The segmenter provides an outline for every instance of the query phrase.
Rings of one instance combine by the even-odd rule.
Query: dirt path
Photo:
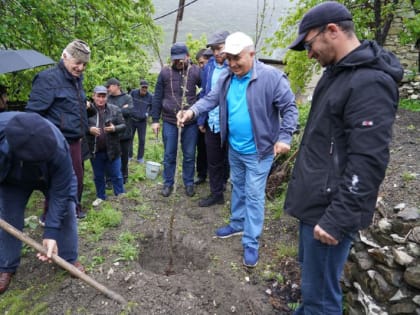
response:
[[[228,221],[229,203],[206,208],[197,208],[198,198],[208,194],[208,185],[198,186],[196,197],[188,198],[180,187],[175,197],[165,198],[160,196],[161,182],[144,179],[131,187],[138,191],[141,198],[126,198],[110,200],[109,204],[123,212],[123,219],[119,228],[109,228],[99,241],[89,241],[82,237],[80,243],[80,254],[85,262],[92,267],[89,273],[96,280],[120,294],[130,302],[124,313],[133,314],[291,314],[288,305],[299,297],[298,287],[299,281],[297,262],[293,259],[279,257],[279,247],[297,245],[297,222],[289,217],[274,219],[271,209],[280,207],[280,204],[268,204],[264,231],[261,242],[260,262],[257,268],[250,270],[242,266],[242,248],[239,236],[224,240],[213,238],[214,230]],[[10,294],[17,294],[30,287],[33,294],[23,297],[32,300],[31,304],[47,303],[43,314],[121,314],[124,310],[115,302],[110,300],[80,281],[72,278],[51,265],[41,264],[36,260],[33,253],[26,254],[10,288]],[[400,111],[397,122],[390,169],[383,187],[382,193],[387,202],[391,205],[404,201],[415,205],[418,194],[419,173],[418,150],[418,130],[420,123],[420,113]],[[138,237],[139,259],[135,261],[119,261],[112,249],[122,231],[129,231]],[[415,172],[417,177],[413,182],[395,192],[395,183],[400,180],[403,171]],[[42,230],[38,227],[32,233],[39,239]],[[171,216],[174,210],[174,219],[171,239]]]

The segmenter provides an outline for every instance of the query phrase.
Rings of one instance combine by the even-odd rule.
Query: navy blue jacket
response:
[[[62,225],[62,222],[69,208],[69,201],[77,202],[77,180],[73,168],[68,143],[60,131],[50,122],[46,120],[51,125],[58,144],[56,150],[48,161],[34,163],[30,163],[12,158],[5,143],[4,133],[3,131],[9,120],[16,115],[23,114],[20,112],[6,112],[0,114],[0,159],[1,163],[0,170],[0,187],[1,191],[6,185],[9,194],[15,194],[15,198],[19,198],[21,194],[26,193],[26,189],[41,190],[48,198],[48,211],[46,217],[43,239],[53,239],[56,241]]]
[[[43,116],[53,123],[63,134],[69,143],[76,141],[83,137],[88,131],[87,127],[86,98],[82,85],[83,77],[78,78],[71,75],[64,66],[62,59],[57,66],[43,71],[37,74],[33,80],[31,93],[25,110],[29,112],[36,112]]]
[[[152,101],[153,95],[149,92],[147,92],[145,96],[140,95],[140,91],[139,89],[135,89],[130,92],[130,94],[133,100],[133,109],[131,113],[131,119],[134,121],[145,121],[147,118],[151,109],[152,105]]]
[[[204,67],[204,68],[201,72],[201,82],[202,88],[199,95],[199,98],[202,98],[210,92],[212,87],[212,79],[213,73],[216,67],[216,63],[215,58],[216,57],[212,56]],[[206,113],[199,114],[201,115],[197,118],[197,124],[200,126],[204,126],[208,118],[209,113],[207,111]],[[224,61],[224,67],[228,68],[228,64],[227,61]]]
[[[403,69],[395,56],[379,47],[375,42],[364,41],[361,45],[337,63],[326,68],[314,92],[310,114],[307,122],[297,158],[289,185],[284,208],[287,213],[310,225],[319,225],[337,240],[341,240],[345,234],[352,234],[370,225],[375,207],[379,187],[384,177],[389,158],[389,144],[391,140],[392,128],[399,99],[397,82],[402,79]]]

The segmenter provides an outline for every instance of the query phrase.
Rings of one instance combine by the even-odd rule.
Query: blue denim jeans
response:
[[[314,238],[313,234],[314,226],[300,223],[299,232],[299,260],[301,267],[301,291],[303,301],[299,308],[295,311],[294,315],[302,315],[306,314],[317,315],[325,314],[334,315],[342,315],[342,293],[339,281],[343,271],[344,265],[348,256],[352,240],[351,236],[347,236],[337,245],[329,245],[322,243]]]
[[[186,186],[194,185],[195,161],[196,144],[198,133],[198,128],[196,123],[183,126],[181,133],[181,146],[183,155],[182,162],[182,176],[185,187]],[[164,168],[163,172],[164,184],[166,186],[174,186],[174,180],[176,164],[176,160],[178,141],[178,127],[175,125],[167,122],[163,122],[162,134],[164,146],[164,162],[163,160]]]
[[[13,185],[0,185],[0,217],[20,231],[22,231],[24,226],[24,211],[30,196],[34,189],[21,187]],[[68,211],[63,219],[62,226],[57,242],[58,252],[59,256],[68,262],[73,263],[77,260],[78,254],[78,241],[76,215],[76,205],[74,201],[68,200]],[[22,242],[2,229],[0,229],[0,272],[15,272],[20,263]]]
[[[267,178],[273,161],[273,156],[272,154],[261,159],[256,154],[240,154],[230,147],[229,152],[230,173],[232,186],[230,226],[236,230],[243,230],[244,232],[242,239],[243,246],[258,249],[259,245],[258,241],[263,228],[264,218],[265,196],[265,190]]]
[[[94,181],[96,189],[96,193],[97,197],[104,200],[106,199],[105,180],[105,173],[110,177],[113,187],[114,195],[118,195],[125,192],[124,191],[123,177],[121,169],[121,158],[119,157],[111,161],[108,157],[106,152],[97,152],[94,157],[90,159],[94,175]]]

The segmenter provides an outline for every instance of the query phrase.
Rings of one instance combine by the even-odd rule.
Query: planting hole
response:
[[[206,269],[210,261],[206,253],[205,246],[202,241],[196,239],[191,236],[184,235],[183,237],[179,237],[179,235],[174,235],[172,241],[167,233],[159,233],[159,235],[153,235],[147,236],[140,241],[140,246],[141,252],[139,262],[143,268],[157,274],[171,275],[199,270]]]

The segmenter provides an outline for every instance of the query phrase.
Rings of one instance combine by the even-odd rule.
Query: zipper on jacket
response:
[[[330,147],[329,154],[332,155],[334,151],[334,139],[335,138],[331,137]]]

